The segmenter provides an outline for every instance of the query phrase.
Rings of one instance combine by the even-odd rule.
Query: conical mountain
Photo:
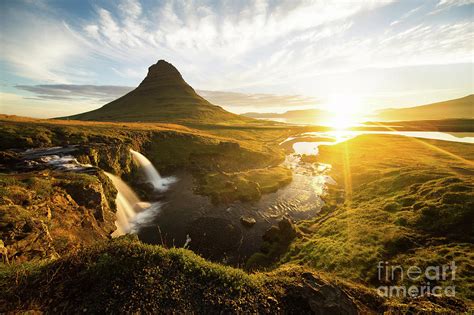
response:
[[[228,112],[219,106],[214,105],[198,95],[192,87],[186,83],[177,69],[172,64],[160,59],[156,64],[149,67],[147,76],[136,89],[96,110],[64,118],[68,119],[105,121],[150,122],[195,123],[205,124],[228,123],[238,123],[254,121],[248,118]]]

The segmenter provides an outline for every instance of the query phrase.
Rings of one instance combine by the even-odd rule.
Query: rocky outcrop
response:
[[[113,144],[107,143],[93,143],[90,145],[79,148],[78,154],[78,159],[81,163],[94,165],[106,171],[119,175],[130,176],[134,169],[133,159],[130,153],[131,145],[126,143],[117,143]]]
[[[214,260],[218,257],[225,257],[227,253],[232,253],[237,249],[242,239],[242,232],[239,226],[237,226],[229,220],[215,217],[201,217],[190,223],[187,231],[191,239],[188,247],[205,258]]]
[[[256,224],[256,222],[255,218],[251,217],[243,216],[239,218],[241,219],[240,220],[241,224],[247,227],[251,227]]]
[[[0,189],[2,193],[0,197],[0,233],[3,241],[2,258],[6,263],[20,262],[35,259],[56,258],[102,239],[107,239],[115,229],[114,198],[116,191],[109,181],[98,172],[96,176],[85,174],[56,172],[49,170],[16,174],[0,174]]]
[[[328,314],[342,314],[349,315],[354,314],[359,314],[361,310],[358,306],[355,301],[348,293],[344,291],[342,287],[323,279],[312,272],[304,272],[292,275],[298,280],[286,287],[286,294],[283,298],[283,304],[289,303],[292,308],[298,308],[301,312],[321,315]]]
[[[273,225],[266,231],[262,237],[264,241],[260,250],[261,251],[252,255],[246,262],[246,268],[251,270],[268,267],[272,264],[277,261],[279,257],[285,253],[293,239],[300,235],[300,232],[293,222],[288,217],[283,217],[278,223],[278,225]]]

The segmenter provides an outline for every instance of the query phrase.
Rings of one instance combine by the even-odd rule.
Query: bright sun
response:
[[[327,120],[325,124],[336,130],[344,130],[349,128],[360,123],[362,118],[361,109],[361,99],[355,96],[343,95],[337,95],[329,98],[329,102],[327,103],[326,108],[330,113],[330,115]]]
[[[326,123],[329,127],[331,127],[336,130],[345,130],[355,125],[358,122],[355,120],[351,118],[353,117],[347,117],[347,115],[344,115],[334,114],[334,116],[330,118],[329,119]]]

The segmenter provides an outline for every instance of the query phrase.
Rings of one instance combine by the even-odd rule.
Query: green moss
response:
[[[27,260],[54,257],[76,250],[82,246],[96,241],[105,238],[115,229],[115,217],[112,211],[115,206],[114,200],[116,192],[111,183],[106,182],[102,183],[97,176],[70,172],[57,172],[46,170],[39,172],[0,174],[0,189],[2,193],[0,197],[0,234],[5,247],[4,260],[11,262],[21,262]],[[100,173],[98,176],[106,177]]]
[[[143,312],[152,313],[161,312],[226,313],[245,312],[268,313],[282,312],[286,313],[337,312],[349,309],[363,313],[382,312],[395,312],[404,306],[398,301],[387,301],[377,295],[374,291],[347,281],[342,281],[330,275],[316,274],[298,266],[289,265],[273,271],[249,274],[239,269],[229,267],[207,261],[188,250],[141,244],[132,235],[98,243],[91,247],[56,260],[9,266],[0,265],[0,312],[23,312],[32,310],[46,312],[92,312],[96,313]],[[461,301],[454,301],[458,304],[439,306],[443,299],[423,300],[423,306],[439,310],[450,310],[465,311],[466,307]],[[411,309],[416,311],[423,309],[418,306]]]
[[[15,309],[21,305],[25,310],[38,307],[44,310],[62,311],[84,309],[96,312],[133,312],[138,310],[150,312],[167,310],[204,312],[212,310],[231,311],[263,310],[268,306],[267,297],[269,293],[264,288],[264,283],[260,277],[247,274],[240,270],[208,262],[189,251],[180,249],[166,250],[158,246],[145,245],[125,238],[110,243],[98,245],[78,255],[32,269],[30,265],[3,269],[0,274],[2,286],[10,289],[3,292],[1,299]],[[21,304],[16,304],[17,299],[7,299],[17,294],[18,289],[22,292]],[[38,299],[39,294],[48,296],[48,299]],[[64,303],[68,296],[75,296],[68,303]]]
[[[230,202],[235,200],[248,201],[260,199],[261,194],[273,192],[286,185],[291,182],[292,176],[291,171],[283,167],[278,166],[269,168],[250,170],[245,172],[229,173],[220,172],[206,175],[200,180],[198,188],[198,193],[210,196],[215,203],[226,202]]]

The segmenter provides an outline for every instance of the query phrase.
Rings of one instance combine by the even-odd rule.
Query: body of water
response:
[[[360,135],[369,134],[378,134],[397,135],[422,139],[427,139],[447,141],[466,143],[474,143],[474,133],[464,132],[453,132],[449,133],[441,132],[406,131],[405,131],[331,131],[327,132],[312,132],[304,133],[299,136],[289,138],[283,142],[290,141],[294,142],[293,147],[295,153],[309,155],[318,155],[318,146],[323,145],[332,145],[346,141]],[[323,138],[330,139],[333,141],[316,141],[312,142],[307,140],[311,138],[318,139]],[[305,139],[298,143],[298,138]]]

